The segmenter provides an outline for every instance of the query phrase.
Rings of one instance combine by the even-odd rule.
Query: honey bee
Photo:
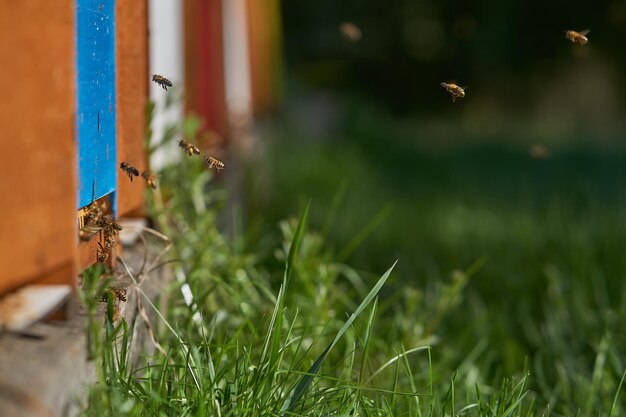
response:
[[[100,294],[99,300],[102,302],[107,302],[109,294],[111,294],[112,298],[116,299],[121,302],[127,302],[127,293],[126,289],[122,288],[114,287],[103,290]]]
[[[362,31],[354,23],[350,22],[343,22],[339,27],[340,32],[345,39],[352,42],[356,42],[360,40],[362,36]]]
[[[114,246],[116,241],[114,235],[112,234],[107,236],[104,247],[99,241],[98,244],[99,248],[97,252],[97,261],[101,263],[106,262],[108,258],[110,253]]]
[[[186,141],[181,139],[178,143],[180,148],[184,149],[188,156],[192,156],[194,154],[198,155],[200,154],[200,150],[194,145]]]
[[[579,32],[573,30],[569,30],[565,31],[565,35],[566,39],[567,39],[573,43],[581,45],[586,45],[589,41],[586,35],[591,31],[587,29]]]
[[[150,188],[156,189],[157,187],[157,180],[155,175],[150,175],[147,171],[143,171],[141,175],[145,180],[148,186],[152,187]]]
[[[173,85],[171,81],[163,76],[162,75],[154,74],[151,80],[160,86],[164,89],[167,90],[168,87],[172,87]]]
[[[132,183],[133,177],[134,176],[139,176],[139,171],[134,167],[125,162],[121,162],[120,167],[128,176]]]
[[[87,225],[79,229],[79,239],[82,241],[90,241],[98,232],[102,230],[102,228],[95,226],[91,225]]]
[[[529,148],[529,152],[530,156],[534,159],[541,160],[547,159],[551,157],[551,150],[547,147],[543,145],[539,144],[534,144]]]
[[[103,209],[105,204],[101,205],[97,202],[93,202],[79,212],[79,239],[83,241],[90,241],[96,234],[102,230],[102,227],[99,225],[103,218],[104,213]],[[81,217],[80,213],[84,213]]]
[[[204,159],[204,163],[209,169],[214,168],[215,168],[217,172],[221,171],[224,167],[225,165],[219,160],[213,157],[209,156],[205,156]]]
[[[88,225],[99,221],[103,214],[102,208],[100,206],[96,201],[86,207],[86,213],[83,219],[83,224]]]
[[[111,216],[103,216],[101,220],[97,224],[106,234],[108,236],[114,236],[118,234],[123,228],[120,224],[115,222]]]
[[[455,102],[457,98],[464,98],[465,96],[465,91],[468,87],[466,86],[461,87],[453,83],[447,83],[443,82],[439,84],[450,93],[452,97],[452,101]]]

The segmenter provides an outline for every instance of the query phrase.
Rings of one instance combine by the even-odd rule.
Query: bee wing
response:
[[[465,91],[465,89],[466,91],[469,86],[465,85],[467,86],[462,86],[461,89]]]
[[[584,36],[586,36],[589,32],[590,34],[590,29],[584,29],[586,30],[581,30],[579,33]]]
[[[99,232],[103,228],[99,226],[95,226],[89,225],[84,227],[80,230],[82,230],[86,233],[94,234]]]

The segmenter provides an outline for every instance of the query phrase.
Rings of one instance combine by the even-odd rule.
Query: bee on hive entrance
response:
[[[452,97],[452,101],[455,102],[457,98],[464,98],[465,96],[465,91],[468,87],[466,86],[461,87],[453,83],[447,83],[443,82],[439,84],[450,93]]]
[[[154,74],[151,80],[160,86],[164,89],[167,90],[168,87],[172,87],[173,85],[171,81],[163,76],[162,75]]]
[[[104,247],[100,242],[97,242],[100,248],[97,252],[97,261],[104,264],[108,258],[110,253],[114,246],[116,241],[114,235],[109,235],[106,239]]]
[[[96,234],[102,230],[102,228],[97,226],[91,225],[87,225],[79,229],[79,239],[82,241],[90,241]]]
[[[139,171],[134,167],[125,162],[120,163],[120,167],[128,176],[132,183],[133,177],[134,176],[139,176]]]
[[[181,139],[178,143],[179,147],[185,150],[185,152],[189,155],[187,156],[191,156],[194,154],[198,155],[200,154],[200,150],[194,145],[186,141]]]
[[[221,171],[224,167],[225,165],[219,160],[213,157],[209,156],[205,156],[204,159],[204,163],[209,169],[214,168],[215,168],[217,172]]]
[[[150,175],[147,171],[143,171],[141,175],[145,180],[148,186],[152,187],[150,188],[156,189],[157,187],[157,180],[155,175]]]
[[[589,41],[586,35],[591,31],[587,29],[579,32],[573,30],[569,30],[565,31],[565,37],[573,43],[581,45],[586,45]]]
[[[105,216],[98,222],[98,226],[99,226],[105,231],[107,235],[111,235],[115,236],[124,228],[120,224],[115,222],[111,216]]]
[[[86,208],[86,213],[83,219],[84,224],[87,225],[98,222],[103,215],[103,210],[97,202],[93,202],[88,206]]]

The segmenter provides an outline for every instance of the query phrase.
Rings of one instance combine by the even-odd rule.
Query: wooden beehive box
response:
[[[11,3],[0,15],[0,79],[5,80],[4,99],[0,101],[0,171],[0,191],[3,195],[0,231],[0,296],[27,284],[64,284],[74,288],[79,271],[93,263],[96,257],[95,242],[81,243],[78,239],[77,212],[94,200],[108,198],[115,217],[142,215],[144,186],[141,181],[130,183],[118,169],[121,160],[131,161],[141,171],[146,165],[143,144],[149,79],[148,56],[147,2],[143,0],[61,0],[49,2],[27,0]]]

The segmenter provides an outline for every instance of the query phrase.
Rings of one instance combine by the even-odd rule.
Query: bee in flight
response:
[[[210,169],[215,168],[217,172],[221,171],[224,167],[225,165],[219,160],[213,157],[209,156],[205,156],[204,159],[204,164]]]
[[[352,42],[358,42],[362,37],[362,31],[354,23],[350,22],[343,22],[339,27],[340,32],[345,39]]]
[[[591,31],[587,29],[579,32],[573,30],[569,30],[565,31],[565,37],[573,43],[581,45],[586,45],[589,41],[586,35]]]
[[[466,86],[461,87],[453,83],[447,83],[443,82],[439,84],[450,93],[452,97],[452,101],[455,102],[457,98],[464,98],[465,96],[465,91],[468,87]]]
[[[133,177],[134,176],[139,176],[139,171],[134,167],[125,162],[120,163],[120,167],[129,177],[132,183]]]
[[[163,76],[162,75],[154,74],[151,80],[160,86],[164,89],[167,90],[168,87],[172,87],[173,85],[171,81]]]
[[[179,147],[185,150],[185,152],[189,155],[187,156],[191,156],[194,154],[198,155],[200,154],[200,150],[194,145],[186,141],[181,139],[178,143]]]
[[[157,180],[155,175],[150,175],[147,171],[143,171],[141,175],[144,180],[146,181],[147,185],[154,189],[158,188],[157,187]]]

